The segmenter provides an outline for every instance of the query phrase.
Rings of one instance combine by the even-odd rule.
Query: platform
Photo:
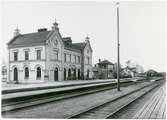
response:
[[[9,93],[11,93],[23,91],[36,90],[44,89],[55,88],[66,87],[73,86],[82,85],[91,84],[102,83],[111,82],[115,82],[118,80],[116,79],[97,79],[95,80],[75,80],[59,81],[50,82],[34,83],[23,83],[17,84],[9,83],[11,84],[3,83],[2,86],[2,94]],[[142,78],[127,78],[125,79],[121,79],[121,81],[131,80],[133,81],[144,79]]]
[[[136,114],[134,117],[134,119],[166,119],[166,88],[165,84],[159,88],[154,94],[144,105]]]
[[[77,80],[61,81],[48,82],[36,83],[28,83],[12,84],[2,84],[2,91],[3,93],[8,92],[21,91],[25,91],[31,89],[31,90],[35,89],[33,90],[37,89],[39,90],[40,89],[49,88],[53,88],[53,87],[55,88],[66,87],[78,85],[82,85],[91,84],[102,83],[109,82],[113,81],[114,83],[115,79],[107,79],[105,80]]]

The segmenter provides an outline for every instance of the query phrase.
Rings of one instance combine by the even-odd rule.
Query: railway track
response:
[[[164,81],[165,80],[159,80],[161,81],[156,81],[149,85],[143,86],[143,87],[136,90],[132,92],[117,98],[97,105],[82,111],[80,111],[77,113],[67,117],[69,119],[75,118],[92,119],[109,119],[114,118],[111,116],[113,116],[121,110],[124,109],[133,102],[149,92],[155,88],[161,85]]]
[[[94,93],[103,91],[116,88],[117,87],[116,83],[112,84],[114,83],[108,84],[110,83],[106,84],[108,83],[101,85],[97,86],[81,88],[67,91],[66,92],[64,91],[56,93],[53,92],[49,93],[29,96],[21,97],[11,98],[13,99],[2,100],[2,113],[9,111],[15,110],[17,109],[21,109],[27,107],[38,105],[46,103],[60,100],[67,99],[75,97],[77,97],[85,95],[92,94]],[[138,82],[126,81],[121,83],[121,86],[127,86],[135,84],[139,83]],[[140,80],[139,84],[141,82]]]

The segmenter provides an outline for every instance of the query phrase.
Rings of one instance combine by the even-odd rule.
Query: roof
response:
[[[63,39],[63,40],[65,48],[73,49],[80,50],[84,49],[86,45],[86,43],[84,42],[76,43],[72,43],[71,37],[66,37],[64,38]]]
[[[109,65],[115,65],[113,63],[107,60],[104,60],[100,62],[97,64],[102,65],[106,64]]]
[[[152,73],[156,73],[157,71],[150,69],[151,70],[147,70],[146,73],[149,73],[147,72]]]
[[[48,35],[50,31],[40,31],[42,32],[38,32],[25,34],[22,35],[22,34],[15,37],[7,44],[9,45],[22,45],[27,44],[40,43],[44,43],[47,38],[47,34]]]
[[[41,43],[39,44],[45,43],[45,40],[47,40],[47,37],[50,32],[51,31],[44,30],[43,32],[43,30],[39,32],[25,34],[21,34],[13,38],[8,44],[9,46],[16,45],[16,46],[19,45],[31,45],[37,43],[37,44]],[[64,45],[66,49],[75,50],[81,51],[81,50],[85,48],[86,44],[85,42],[77,43],[72,43],[71,37],[64,37],[63,39],[62,37]]]

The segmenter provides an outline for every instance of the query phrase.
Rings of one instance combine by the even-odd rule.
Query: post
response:
[[[120,72],[119,67],[120,69],[120,58],[119,51],[120,53],[119,47],[120,49],[119,38],[119,2],[116,3],[117,7],[117,90],[120,91],[120,75],[119,77]]]

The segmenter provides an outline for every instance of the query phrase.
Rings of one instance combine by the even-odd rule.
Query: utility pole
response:
[[[119,37],[119,2],[116,3],[117,9],[117,90],[120,91],[120,75],[119,77],[120,71],[120,53],[118,52],[120,52],[119,48],[120,50]]]

